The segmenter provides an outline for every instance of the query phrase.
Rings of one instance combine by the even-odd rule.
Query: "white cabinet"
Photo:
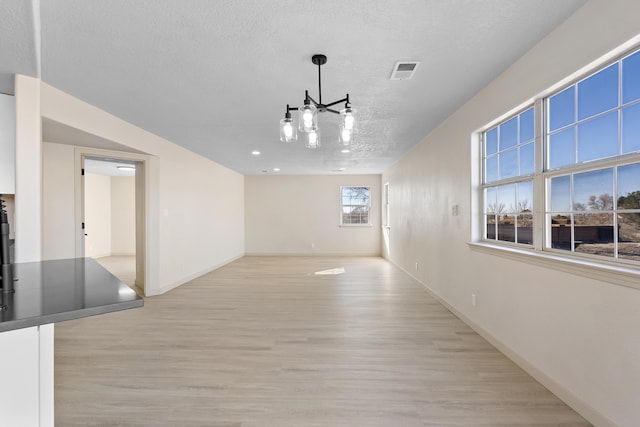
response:
[[[0,408],[2,425],[11,426],[39,426],[39,335],[38,326],[0,333],[0,370],[2,374],[2,387],[0,387]]]
[[[10,95],[0,94],[0,194],[15,194],[15,151],[16,129],[16,112],[15,97]]]

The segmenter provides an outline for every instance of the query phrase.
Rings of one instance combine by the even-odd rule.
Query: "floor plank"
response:
[[[245,257],[161,296],[146,299],[144,308],[61,323],[56,326],[56,427],[95,426],[219,427],[303,426],[590,426],[587,422],[439,304],[418,283],[381,258]],[[344,267],[344,274],[314,275],[316,271]]]

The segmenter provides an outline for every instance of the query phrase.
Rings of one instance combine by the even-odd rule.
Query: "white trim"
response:
[[[499,351],[530,375],[552,393],[592,424],[601,427],[618,427],[616,423],[609,419],[586,402],[570,390],[565,387],[556,380],[538,368],[530,361],[512,349],[499,339],[484,329],[449,303],[430,287],[412,274],[390,259],[385,258],[392,264],[404,272],[425,288],[427,292],[452,313],[491,344]]]
[[[495,244],[470,242],[469,247],[475,251],[508,258],[517,261],[524,262],[560,271],[631,288],[640,289],[640,269],[615,265],[610,265],[598,262],[576,258],[566,255],[555,255],[551,253],[504,246]]]
[[[275,253],[267,252],[248,252],[244,255],[248,257],[254,256],[252,257],[382,257],[381,252],[357,252],[353,253],[335,252],[337,253],[329,252],[318,253],[312,252],[297,252],[293,253],[273,252]]]

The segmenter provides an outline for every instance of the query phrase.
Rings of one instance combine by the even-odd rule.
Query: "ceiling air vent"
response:
[[[396,62],[391,75],[390,80],[407,80],[412,78],[420,63],[419,61],[399,61]]]

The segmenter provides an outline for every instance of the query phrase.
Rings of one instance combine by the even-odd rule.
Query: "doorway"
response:
[[[145,200],[146,188],[145,168],[146,162],[144,156],[130,153],[81,148],[77,147],[76,158],[78,180],[76,202],[76,214],[78,229],[76,240],[76,256],[94,258],[115,276],[132,288],[141,296],[145,296],[146,280],[146,204]]]

